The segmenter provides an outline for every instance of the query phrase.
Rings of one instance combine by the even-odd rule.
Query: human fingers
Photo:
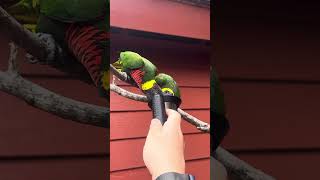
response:
[[[176,129],[180,130],[181,119],[181,115],[176,111],[174,110],[168,109],[166,110],[168,117],[168,118],[164,125],[166,129],[167,128],[172,129]]]

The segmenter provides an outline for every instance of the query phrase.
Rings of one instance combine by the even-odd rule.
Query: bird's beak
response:
[[[121,71],[123,66],[122,67],[122,62],[119,58],[119,60],[111,64],[118,70]]]

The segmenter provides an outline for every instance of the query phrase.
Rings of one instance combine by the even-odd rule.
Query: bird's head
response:
[[[118,60],[112,64],[114,67],[121,71],[125,72],[129,72],[135,69],[141,68],[144,64],[143,59],[139,54],[131,51],[123,51],[125,52],[121,52]]]
[[[180,91],[178,86],[174,79],[170,76],[166,74],[163,73],[159,73],[155,78],[156,83],[159,85],[164,93],[167,93],[180,98]]]

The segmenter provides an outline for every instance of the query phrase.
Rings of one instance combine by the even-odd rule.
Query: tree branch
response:
[[[197,126],[195,127],[201,131],[208,133],[210,133],[210,124],[206,123],[191,115],[182,110],[183,109],[178,108],[178,112],[181,114],[182,118],[186,120],[188,122],[195,126]]]
[[[126,90],[117,86],[114,84],[110,84],[110,90],[116,93],[121,96],[125,97],[132,100],[144,102],[148,102],[148,100],[146,96],[133,93]]]
[[[215,153],[215,158],[225,166],[228,172],[228,176],[235,180],[275,180],[274,178],[266,174],[261,171],[256,169],[243,161],[232,155],[232,154],[220,147],[219,146]],[[114,84],[110,84],[110,90],[124,97],[137,101],[146,102],[148,101],[146,96],[133,93],[119,87]],[[209,133],[210,131],[210,125],[196,118],[185,112],[182,109],[178,109],[178,111],[185,120],[197,127],[201,131]],[[111,72],[120,79],[130,84],[127,79],[127,74],[120,72],[110,64]]]
[[[232,154],[220,147],[219,146],[215,153],[214,157],[225,166],[228,171],[228,175],[234,180],[275,180],[274,178],[266,174],[261,171],[256,169],[243,161],[232,155]],[[128,91],[113,84],[110,84],[110,90],[120,95],[129,99],[137,101],[146,102],[148,101],[146,96],[133,93]],[[185,120],[194,125],[200,130],[204,132],[210,132],[210,125],[194,117],[180,109],[178,109],[178,111]]]
[[[26,29],[9,14],[1,7],[0,8],[0,29],[5,36],[12,40],[17,45],[20,47],[24,48],[28,53],[33,55],[35,58],[43,60],[47,58],[48,52],[49,51],[47,48],[46,44],[40,40],[39,39],[35,34],[31,32]]]
[[[210,131],[210,125],[207,123],[203,122],[200,120],[187,113],[181,109],[179,107],[178,111],[181,115],[183,119],[197,127],[201,131],[209,133]],[[148,102],[148,101],[147,97],[143,95],[139,95],[128,91],[113,84],[110,84],[110,90],[122,96],[132,100],[144,102]]]
[[[59,95],[37,85],[23,78],[19,75],[0,71],[0,89],[8,94],[13,95],[21,99],[22,99],[30,105],[45,111],[63,118],[71,120],[76,122],[88,124],[101,127],[109,127],[109,109],[95,105],[90,104],[81,102]]]
[[[214,157],[225,166],[228,172],[228,175],[230,179],[235,180],[274,180],[276,179],[251,166],[245,162],[239,159],[227,151],[220,147],[218,147],[215,153]]]

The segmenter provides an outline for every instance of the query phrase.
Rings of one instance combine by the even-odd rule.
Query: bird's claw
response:
[[[44,59],[38,59],[32,55],[27,53],[26,55],[26,59],[27,59],[29,63],[33,64],[37,63],[42,64],[54,64],[56,60],[57,55],[62,54],[62,50],[56,42],[51,34],[41,33],[36,33],[37,37],[41,40],[42,44],[43,42],[47,48],[47,57]]]

